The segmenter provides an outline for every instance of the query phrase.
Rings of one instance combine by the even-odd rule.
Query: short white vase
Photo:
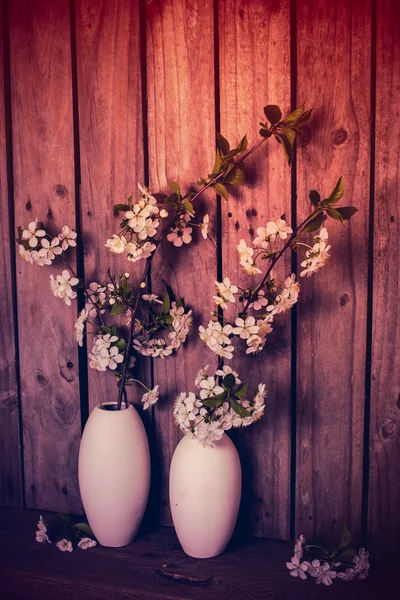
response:
[[[122,410],[102,409],[99,404],[92,410],[83,432],[79,454],[78,478],[82,501],[89,524],[100,544],[111,547],[119,547],[127,545],[134,539],[142,520],[148,500],[150,481],[150,456],[148,442],[144,426],[136,410],[132,405]],[[112,401],[102,404],[106,407],[117,406]]]
[[[221,439],[211,447],[204,447],[194,438],[187,435],[179,442],[172,459],[170,473],[170,504],[174,526],[179,540],[186,554],[195,558],[209,558],[217,556],[223,552],[232,536],[236,522],[241,498],[241,470],[240,461],[236,448],[228,436],[224,433]]]

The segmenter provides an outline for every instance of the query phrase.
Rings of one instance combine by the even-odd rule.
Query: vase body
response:
[[[211,447],[204,447],[193,437],[185,436],[178,445],[172,459],[170,473],[170,505],[175,529],[179,540],[185,552],[195,558],[211,558],[222,553],[230,540],[236,523],[241,498],[241,469],[239,457],[234,444],[224,432],[221,439]]]
[[[78,478],[82,501],[89,524],[100,544],[111,547],[125,546],[133,540],[142,521],[148,498],[150,482],[150,455],[146,433],[142,422],[136,410],[132,405],[123,410],[103,410],[98,404],[90,415],[83,432],[79,454]],[[116,405],[110,402],[102,406]]]

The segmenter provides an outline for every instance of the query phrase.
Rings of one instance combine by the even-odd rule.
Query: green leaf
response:
[[[179,185],[176,182],[172,181],[169,184],[174,193],[178,195],[176,196],[181,196],[181,193]]]
[[[309,110],[305,111],[301,116],[297,122],[293,127],[296,131],[300,132],[304,127],[310,119],[312,112],[313,108]]]
[[[168,314],[171,307],[171,301],[170,296],[168,292],[168,290],[166,290],[164,296],[162,312],[163,315],[167,315]]]
[[[276,139],[280,142],[282,146],[289,166],[291,166],[293,159],[293,149],[288,139],[285,134],[276,134]]]
[[[284,126],[282,128],[292,147],[293,147],[296,137],[296,131],[290,127]]]
[[[225,186],[221,183],[217,182],[214,186],[216,193],[223,197],[226,201],[227,200],[229,199],[229,195],[227,190]]]
[[[94,538],[95,537],[90,527],[87,523],[78,523],[74,525],[75,528],[93,537]]]
[[[184,202],[183,206],[188,213],[190,214],[194,214],[194,208],[192,202],[188,201],[187,201],[185,202]]]
[[[303,233],[306,233],[315,231],[321,227],[324,221],[323,214],[321,211],[316,211],[313,216],[307,224],[306,224],[302,230]]]
[[[342,550],[342,549],[346,548],[350,545],[352,540],[352,536],[346,525],[344,525],[343,528],[341,537],[338,548]]]
[[[309,194],[309,198],[311,202],[311,204],[315,207],[317,207],[321,200],[320,195],[316,190],[310,190]]]
[[[219,174],[221,167],[222,164],[221,155],[219,148],[217,148],[216,152],[216,156],[214,166],[212,171],[212,175],[216,175]]]
[[[120,351],[124,351],[126,348],[126,342],[123,338],[119,338],[115,345],[118,349]]]
[[[229,153],[230,149],[230,145],[227,139],[223,137],[220,133],[217,132],[217,146],[221,152],[222,156],[223,156]]]
[[[234,396],[241,398],[246,392],[247,390],[247,383],[245,382],[241,384],[234,390]]]
[[[178,205],[179,199],[178,195],[175,192],[165,199],[165,203],[170,206],[176,207]]]
[[[115,212],[124,211],[128,211],[130,210],[130,206],[127,204],[117,204],[115,205],[114,206],[114,210]]]
[[[226,388],[231,389],[233,388],[236,382],[236,380],[233,374],[229,373],[223,379],[223,384]]]
[[[71,523],[72,522],[72,518],[67,514],[65,513],[57,512],[56,515],[61,519],[67,523]]]
[[[237,148],[239,154],[241,154],[245,152],[248,146],[248,140],[247,135],[245,135],[240,142]]]
[[[229,172],[224,178],[224,182],[228,183],[232,185],[240,185],[244,183],[245,181],[245,176],[243,171],[238,167],[233,167]]]
[[[282,122],[282,124],[290,127],[296,125],[300,120],[304,112],[304,104],[297,108],[285,118]]]
[[[342,180],[342,177],[340,177],[334,189],[330,195],[327,200],[327,204],[336,204],[342,197],[344,193],[344,188]]]
[[[339,560],[343,560],[347,558],[349,559],[353,559],[353,558],[357,553],[355,549],[351,548],[345,548],[340,554],[338,558]]]
[[[116,316],[121,315],[124,310],[125,306],[123,303],[116,301],[112,306],[112,307],[110,312],[111,316]]]
[[[251,416],[251,413],[247,410],[240,404],[232,398],[229,398],[229,403],[231,407],[236,413],[242,417],[246,417]]]
[[[204,178],[200,178],[196,181],[196,185],[199,186],[205,185],[207,182],[208,181]]]
[[[264,112],[269,122],[273,125],[277,124],[281,119],[282,117],[282,113],[280,108],[276,105],[269,105],[265,107],[264,108]]]
[[[355,207],[350,206],[346,207],[338,207],[336,210],[341,216],[343,220],[348,220],[359,210]]]
[[[224,402],[226,397],[226,393],[225,392],[212,397],[206,398],[201,400],[202,404],[210,408],[217,408],[221,406]]]
[[[333,219],[341,221],[341,223],[344,223],[343,217],[341,215],[337,210],[331,207],[327,207],[326,209],[326,213]]]

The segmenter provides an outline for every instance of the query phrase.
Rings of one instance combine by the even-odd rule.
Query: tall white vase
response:
[[[221,439],[211,447],[204,447],[194,438],[186,436],[179,442],[172,459],[170,473],[170,503],[173,521],[178,538],[185,552],[195,558],[210,558],[221,554],[226,547],[233,533],[239,509],[241,493],[241,469],[239,457],[234,444],[224,432]]]
[[[98,405],[93,410],[85,426],[80,445],[78,475],[82,501],[89,524],[100,544],[111,547],[118,547],[127,545],[134,539],[143,518],[148,498],[150,482],[150,456],[148,442],[144,426],[135,408],[131,405],[126,409],[118,410],[104,410]],[[107,402],[103,406],[115,405],[117,403]]]

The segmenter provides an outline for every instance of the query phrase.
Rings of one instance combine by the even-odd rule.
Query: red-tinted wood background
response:
[[[111,207],[134,192],[138,181],[164,191],[170,179],[189,186],[212,169],[216,130],[235,142],[245,134],[256,143],[264,104],[279,104],[285,112],[303,102],[314,110],[311,126],[298,149],[294,168],[289,170],[277,145],[271,142],[249,165],[250,183],[224,203],[208,193],[201,208],[212,216],[211,236],[201,247],[195,244],[179,253],[168,243],[153,265],[152,284],[156,292],[168,282],[196,313],[196,326],[207,319],[212,306],[213,283],[218,273],[235,280],[240,273],[235,246],[241,238],[250,239],[257,227],[284,214],[292,223],[304,218],[309,188],[328,193],[339,176],[344,175],[346,203],[360,208],[349,226],[331,225],[332,258],[319,277],[304,280],[298,309],[281,320],[263,355],[235,358],[234,367],[253,382],[264,381],[269,389],[266,414],[260,423],[233,436],[243,462],[244,484],[240,526],[262,537],[288,538],[295,533],[332,540],[345,522],[355,533],[367,528],[371,544],[398,547],[400,528],[400,482],[399,197],[400,147],[399,112],[400,10],[397,0],[225,0],[116,0],[2,0],[0,32],[0,159],[1,251],[0,503],[77,512],[81,510],[76,472],[81,420],[97,402],[115,397],[113,376],[86,371],[86,356],[78,353],[72,337],[76,308],[69,310],[48,292],[48,269],[35,269],[14,256],[14,226],[44,217],[54,229],[66,223],[77,228],[83,242],[75,261],[88,282],[104,276],[108,265],[137,277],[136,268],[111,260],[103,245],[117,225]],[[171,417],[172,401],[177,392],[192,389],[196,370],[215,359],[196,337],[196,328],[178,356],[141,364],[144,375],[160,385],[162,398],[145,421],[152,442],[154,473],[154,512],[160,523],[171,524],[168,496],[168,469],[179,435]]]

